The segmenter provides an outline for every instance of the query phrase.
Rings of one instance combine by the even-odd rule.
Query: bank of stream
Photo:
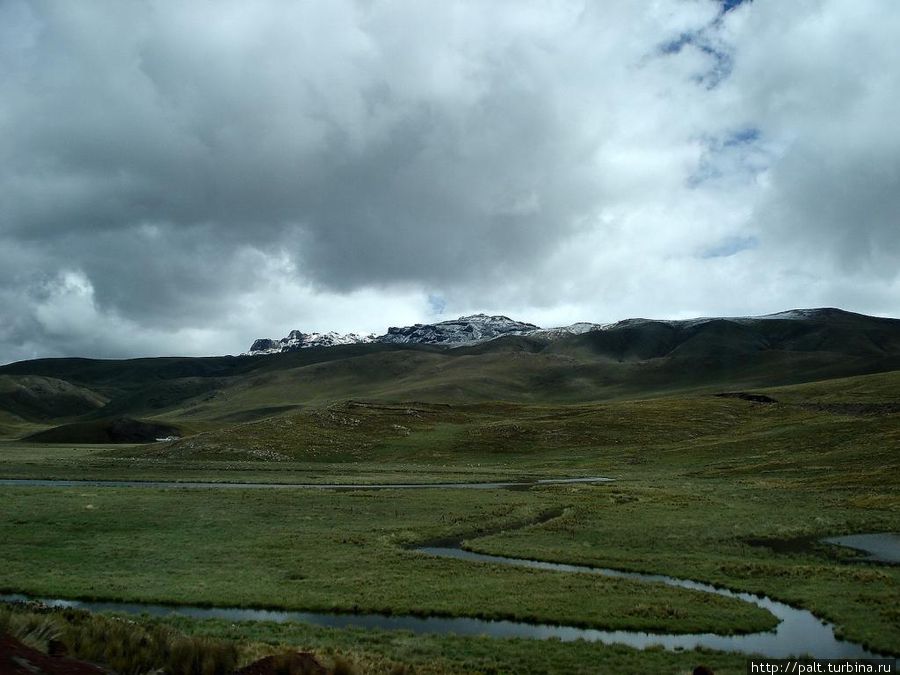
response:
[[[810,655],[819,658],[875,658],[879,655],[854,642],[838,639],[835,635],[834,626],[821,620],[807,610],[797,608],[764,596],[734,591],[695,581],[662,575],[645,574],[602,568],[491,555],[469,551],[457,546],[429,547],[413,549],[420,554],[474,563],[524,567],[552,572],[587,574],[621,578],[652,584],[661,584],[733,598],[756,605],[772,613],[780,621],[774,630],[740,635],[655,633],[621,630],[611,631],[571,626],[507,620],[489,620],[461,617],[306,612],[302,611],[174,605],[104,601],[88,601],[33,597],[20,594],[2,594],[0,598],[3,602],[37,602],[50,607],[82,609],[95,612],[110,612],[157,617],[180,616],[195,619],[220,619],[235,622],[241,621],[298,622],[333,628],[355,627],[384,630],[403,630],[418,634],[449,634],[498,638],[555,639],[565,642],[579,640],[609,644],[621,644],[640,649],[660,647],[670,650],[703,648],[776,658]]]
[[[776,658],[807,655],[819,658],[876,658],[880,656],[857,643],[836,638],[834,625],[820,619],[807,610],[794,607],[764,596],[721,588],[701,582],[662,575],[629,572],[605,568],[491,555],[464,549],[461,545],[423,546],[414,549],[418,554],[472,563],[533,568],[549,572],[587,574],[627,579],[649,584],[660,584],[732,598],[753,604],[772,613],[780,621],[774,630],[740,635],[656,633],[621,630],[611,631],[571,626],[508,620],[488,620],[465,617],[394,615],[355,613],[326,613],[280,610],[192,606],[32,597],[20,594],[0,594],[0,602],[38,602],[51,607],[78,608],[96,612],[111,612],[158,617],[181,616],[196,619],[221,619],[232,621],[302,622],[333,628],[355,627],[385,630],[403,630],[420,634],[450,634],[499,638],[556,639],[563,641],[582,640],[607,644],[621,644],[640,649],[659,647],[671,650],[703,648]],[[350,485],[336,484],[198,483],[117,481],[0,480],[0,486],[27,485],[33,487],[124,487],[207,488],[392,489],[457,488],[494,489],[565,483],[603,482],[611,479],[597,477],[546,479],[527,482]]]

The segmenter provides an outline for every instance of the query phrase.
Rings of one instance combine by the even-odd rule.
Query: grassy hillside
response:
[[[623,465],[678,463],[683,453],[704,461],[703,470],[727,477],[735,457],[744,472],[750,460],[763,477],[802,471],[805,479],[846,486],[877,480],[882,485],[897,487],[900,474],[900,371],[885,374],[762,390],[774,403],[758,403],[734,397],[695,395],[562,406],[495,403],[448,405],[409,403],[402,405],[346,402],[210,431],[175,442],[128,449],[111,454],[148,461],[235,460],[334,465],[365,462],[386,466],[411,465],[451,466],[476,464],[502,471],[527,468],[544,473],[564,467],[568,472],[613,471]],[[857,461],[852,472],[841,471],[841,463]]]
[[[354,399],[385,402],[414,401],[461,404],[502,400],[531,405],[586,403],[776,386],[900,369],[900,321],[821,309],[808,319],[725,320],[679,323],[633,320],[609,329],[553,340],[516,336],[455,349],[410,345],[365,344],[313,349],[259,357],[166,358],[113,361],[58,359],[24,362],[0,367],[0,411],[19,421],[51,427],[74,422],[97,422],[122,417],[143,419],[190,430],[206,431]],[[23,435],[22,427],[0,421],[0,432],[6,439]],[[81,436],[67,435],[66,428],[47,438],[76,441]]]
[[[180,429],[169,425],[126,418],[115,418],[77,422],[58,426],[26,436],[22,441],[44,443],[112,444],[139,443],[153,442],[160,438],[177,437],[184,432]]]
[[[36,375],[10,375],[0,374],[0,409],[9,415],[23,420],[42,421],[57,418],[74,417],[91,413],[103,407],[108,401],[104,396],[95,391],[58,378]]]

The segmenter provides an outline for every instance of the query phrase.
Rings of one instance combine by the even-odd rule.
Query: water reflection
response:
[[[690,634],[674,634],[619,630],[609,631],[570,626],[503,620],[487,620],[464,617],[426,617],[372,614],[344,614],[237,608],[228,608],[34,598],[19,594],[0,595],[0,600],[10,602],[36,600],[49,606],[79,608],[97,612],[117,612],[162,617],[175,615],[198,619],[221,619],[232,621],[300,622],[335,628],[357,627],[366,629],[403,630],[418,634],[449,634],[498,638],[553,639],[564,641],[582,640],[607,644],[621,644],[641,649],[656,646],[671,650],[705,648],[778,658],[807,655],[819,658],[873,658],[879,656],[855,643],[836,639],[832,625],[818,619],[808,611],[794,608],[766,597],[717,588],[708,584],[660,575],[651,575],[578,565],[555,563],[475,553],[452,547],[423,547],[416,550],[423,554],[477,563],[487,563],[560,572],[592,574],[662,584],[739,599],[769,610],[780,622],[775,630],[744,635]]]
[[[872,533],[833,537],[822,540],[827,543],[851,548],[863,551],[869,554],[864,560],[888,563],[900,563],[900,533]]]

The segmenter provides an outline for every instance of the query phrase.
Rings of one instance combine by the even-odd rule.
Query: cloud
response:
[[[542,322],[618,319],[631,314],[739,313],[845,300],[861,311],[896,313],[897,241],[899,134],[890,121],[899,91],[894,48],[900,12],[881,3],[673,0],[652,3],[393,2],[116,2],[47,4],[10,0],[0,5],[0,329],[0,360],[58,354],[101,355],[238,352],[254,338],[291,329],[382,331],[389,325],[482,309]]]
[[[799,257],[811,251],[825,263],[835,264],[835,273],[845,276],[859,273],[896,278],[900,251],[900,136],[889,112],[900,104],[900,58],[890,44],[900,27],[900,11],[869,0],[857,3],[825,2],[788,5],[773,3],[746,9],[735,34],[736,49],[742,56],[729,83],[746,115],[756,118],[761,136],[776,139],[783,147],[779,157],[771,163],[757,197],[755,218],[768,238],[790,248]]]

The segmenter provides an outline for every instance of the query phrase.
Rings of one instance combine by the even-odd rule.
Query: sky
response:
[[[255,0],[97,0],[90,2],[0,0],[0,363],[40,357],[237,354],[258,337],[284,337],[291,329],[367,333],[484,311],[546,326],[625,319],[755,315],[795,308],[829,306],[881,316],[900,316],[900,3],[890,0],[603,0],[440,0]]]

